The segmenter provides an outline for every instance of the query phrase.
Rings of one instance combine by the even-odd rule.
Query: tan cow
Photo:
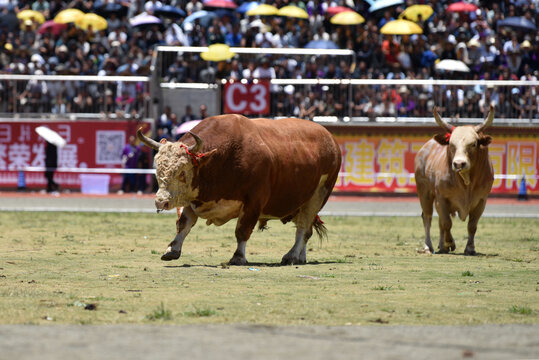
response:
[[[439,218],[440,237],[439,246],[439,253],[445,253],[455,250],[456,246],[450,231],[452,224],[451,217],[458,213],[459,218],[463,221],[469,216],[468,227],[468,239],[464,254],[469,255],[475,255],[474,237],[476,232],[478,222],[484,210],[494,179],[493,170],[488,153],[488,145],[491,141],[491,137],[482,133],[493,123],[494,111],[492,105],[489,114],[482,124],[475,126],[463,126],[453,127],[440,118],[435,107],[433,111],[436,122],[447,132],[436,135],[421,148],[415,159],[415,177],[418,195],[423,212],[422,217],[426,235],[424,248],[425,252],[433,252],[430,233],[434,202]]]
[[[177,207],[184,207],[177,224],[177,235],[160,259],[172,260],[180,258],[183,242],[198,218],[206,219],[207,225],[213,224],[219,226],[234,218],[238,218],[236,229],[237,248],[230,262],[234,265],[246,264],[245,245],[258,221],[260,228],[264,228],[268,220],[278,219],[285,223],[291,221],[296,224],[296,235],[294,247],[281,259],[283,264],[306,263],[306,244],[315,229],[321,235],[326,231],[317,214],[327,200],[337,179],[341,164],[341,151],[337,142],[325,128],[310,121],[298,119],[249,119],[240,115],[221,115],[205,119],[176,143],[166,142],[158,143],[137,132],[139,139],[159,152],[155,155],[156,173],[159,186],[155,201],[158,210],[167,210]]]

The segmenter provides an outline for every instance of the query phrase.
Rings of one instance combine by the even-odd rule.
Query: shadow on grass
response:
[[[228,267],[254,267],[252,266],[261,267],[277,267],[300,266],[320,265],[331,264],[342,264],[346,262],[335,260],[337,261],[316,261],[308,262],[305,264],[287,265],[283,265],[279,262],[277,263],[267,262],[249,262],[244,265],[229,265],[228,263],[224,263],[220,265],[198,264],[190,265],[192,264],[174,265],[165,265],[162,267],[169,268],[185,268],[194,267],[213,268],[217,268],[225,266]]]
[[[472,255],[467,255],[463,253],[465,252],[459,253],[461,252],[442,253],[438,253],[438,252],[434,255],[449,255],[463,257],[471,257],[471,258],[475,257],[479,257],[479,258],[483,257],[487,258],[492,257],[496,257],[500,255],[498,253],[488,254],[476,252],[476,254]]]

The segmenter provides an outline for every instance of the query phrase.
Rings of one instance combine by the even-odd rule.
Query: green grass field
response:
[[[0,324],[45,324],[174,323],[181,324],[204,323],[308,324],[331,325],[360,324],[434,324],[539,323],[539,254],[538,221],[534,219],[481,219],[476,239],[476,249],[480,254],[474,257],[463,257],[466,235],[465,223],[455,220],[453,233],[457,244],[456,254],[428,255],[418,253],[423,241],[423,228],[420,218],[324,218],[329,231],[329,240],[320,241],[313,236],[308,246],[308,265],[278,267],[282,257],[293,244],[294,226],[271,222],[267,231],[254,233],[247,246],[248,266],[230,267],[226,265],[235,249],[234,221],[222,227],[207,227],[200,220],[185,242],[181,259],[171,262],[162,262],[159,257],[175,234],[175,216],[160,214],[42,213],[0,212]],[[437,224],[434,225],[433,242],[437,244]]]

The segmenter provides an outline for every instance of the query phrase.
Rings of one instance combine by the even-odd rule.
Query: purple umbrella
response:
[[[130,25],[134,27],[139,26],[157,24],[161,24],[162,22],[159,18],[148,14],[144,13],[137,16],[130,19],[129,18]]]
[[[183,123],[178,127],[176,131],[176,135],[181,135],[186,133],[190,131],[197,125],[202,121],[200,120],[191,120],[193,121],[188,121],[184,123]]]

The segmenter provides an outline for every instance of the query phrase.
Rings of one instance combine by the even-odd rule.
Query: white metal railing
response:
[[[0,74],[0,113],[18,115],[46,117],[70,117],[74,115],[93,118],[95,117],[111,119],[115,118],[148,117],[150,100],[149,92],[150,76],[105,76],[83,75],[40,75]],[[123,95],[131,97],[130,101],[121,102]]]
[[[231,47],[230,51],[234,53],[241,54],[272,55],[313,55],[320,56],[318,55],[339,56],[353,56],[355,55],[354,51],[345,49],[316,49],[294,48],[255,48]],[[208,47],[184,46],[157,46],[157,52],[194,53],[199,53],[208,51]]]
[[[53,171],[67,173],[83,173],[106,174],[150,174],[154,175],[157,171],[154,169],[135,169],[113,168],[57,168],[35,167],[26,167],[21,171],[30,172],[36,172]],[[363,174],[359,174],[347,172],[340,172],[339,177],[361,175],[362,177],[369,178],[400,178],[404,177],[414,179],[415,175],[412,173],[383,173]],[[493,178],[498,179],[520,180],[523,176],[518,174],[495,174]],[[539,179],[539,175],[525,175],[526,178],[531,179]]]

